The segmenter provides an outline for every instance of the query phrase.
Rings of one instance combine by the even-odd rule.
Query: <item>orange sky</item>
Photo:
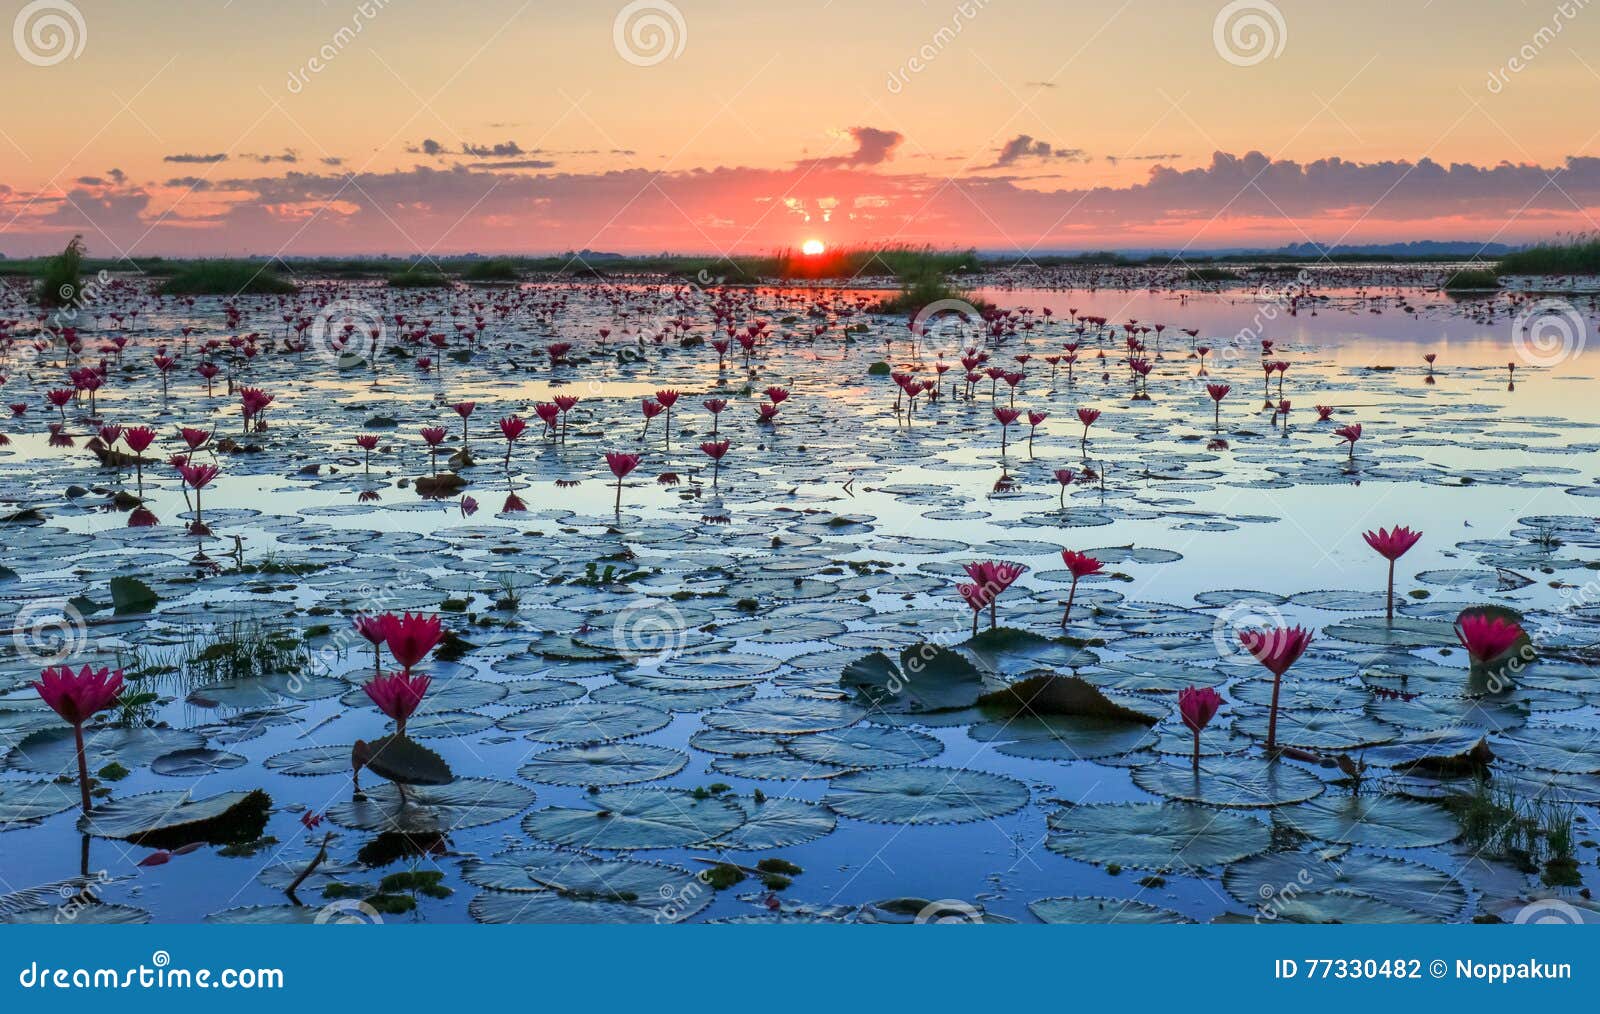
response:
[[[1451,0],[1202,3],[1161,0],[1008,3],[1003,0],[769,3],[644,0],[577,5],[491,0],[465,5],[295,0],[272,4],[181,0],[165,5],[46,0],[0,62],[9,108],[0,125],[0,251],[13,256],[49,250],[81,231],[95,254],[552,252],[572,248],[748,253],[820,238],[828,242],[897,241],[1003,250],[1250,246],[1430,238],[1519,241],[1600,223],[1600,134],[1580,114],[1600,93],[1600,7]]]

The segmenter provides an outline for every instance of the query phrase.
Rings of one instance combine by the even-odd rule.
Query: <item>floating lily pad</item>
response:
[[[1029,801],[1028,787],[1013,779],[988,772],[930,767],[908,767],[859,771],[843,775],[833,781],[822,804],[842,815],[873,822],[900,824],[958,823],[1001,816],[1019,809]]]
[[[1431,804],[1389,796],[1358,795],[1354,796],[1333,796],[1329,795],[1280,811],[1274,816],[1278,821],[1305,835],[1331,842],[1363,845],[1376,848],[1411,848],[1444,844],[1460,836],[1461,828],[1455,817],[1445,810]]]
[[[1050,815],[1047,847],[1063,856],[1099,864],[1116,864],[1159,871],[1176,870],[1188,872],[1194,868],[1224,865],[1265,851],[1271,844],[1271,830],[1265,823],[1246,814],[1220,811],[1185,803],[1101,804],[1069,807]]]
[[[1060,897],[1043,899],[1029,903],[1029,910],[1045,924],[1107,924],[1132,925],[1193,923],[1192,920],[1178,913],[1141,902],[1121,899],[1085,897]]]
[[[628,850],[681,847],[725,835],[743,823],[746,814],[734,801],[715,797],[697,798],[690,792],[668,789],[626,788],[607,790],[586,796],[583,807],[551,807],[530,813],[522,820],[523,831],[537,839],[576,848]]]
[[[458,778],[449,785],[407,788],[403,805],[396,785],[385,783],[364,789],[364,798],[338,802],[326,812],[327,818],[336,824],[357,830],[377,832],[395,832],[414,835],[435,835],[497,822],[515,816],[535,800],[533,790],[507,782],[483,778]]]
[[[1133,781],[1142,789],[1168,798],[1223,807],[1270,807],[1302,802],[1320,795],[1325,787],[1316,776],[1281,762],[1275,763],[1258,758],[1217,757],[1202,759],[1199,772],[1194,772],[1189,765],[1153,764],[1133,769]]]
[[[519,769],[519,775],[530,781],[561,785],[586,785],[611,786],[656,780],[677,773],[690,760],[687,754],[667,747],[638,743],[617,743],[558,747],[535,755]]]

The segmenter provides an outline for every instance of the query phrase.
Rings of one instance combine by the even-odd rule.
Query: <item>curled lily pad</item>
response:
[[[822,804],[842,815],[873,822],[900,824],[958,823],[995,817],[1016,811],[1029,801],[1028,787],[1012,778],[987,772],[930,767],[906,767],[851,772],[833,780]]]
[[[1097,759],[1124,755],[1151,748],[1159,738],[1152,728],[1144,724],[1117,721],[1094,717],[1062,715],[1022,715],[1001,720],[974,723],[969,729],[969,735],[975,740],[994,743],[997,751],[1006,755],[1035,759],[1068,761]]]
[[[1098,864],[1115,864],[1162,871],[1223,865],[1266,851],[1271,844],[1271,829],[1263,822],[1246,814],[1220,811],[1184,802],[1076,805],[1051,814],[1046,847],[1068,857]]]
[[[235,844],[255,840],[263,830],[272,800],[261,790],[228,792],[196,800],[185,790],[146,793],[105,801],[80,818],[77,825],[83,833],[155,847],[173,848],[199,841],[220,844]]]

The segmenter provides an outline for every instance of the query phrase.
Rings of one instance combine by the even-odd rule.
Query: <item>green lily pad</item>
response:
[[[1189,765],[1153,764],[1133,769],[1134,783],[1146,791],[1177,800],[1226,807],[1271,807],[1302,802],[1320,795],[1325,790],[1322,781],[1312,774],[1282,762],[1271,762],[1255,757],[1204,757],[1197,773]]]
[[[1265,851],[1271,844],[1271,830],[1265,823],[1246,814],[1211,809],[1187,803],[1102,804],[1074,806],[1053,813],[1048,820],[1050,834],[1045,845],[1054,852],[1083,861],[1165,871],[1224,865]]]
[[[1000,816],[1021,809],[1030,799],[1027,785],[1012,778],[987,772],[933,767],[907,767],[850,772],[833,780],[822,804],[842,815],[873,822],[911,825],[967,822]]]
[[[528,780],[547,784],[613,786],[656,780],[676,773],[688,763],[689,756],[683,752],[662,746],[628,742],[557,747],[535,755],[519,769],[519,775]]]
[[[551,807],[528,814],[522,822],[523,830],[536,839],[576,848],[627,850],[682,847],[725,835],[743,823],[746,814],[734,801],[714,797],[698,798],[686,791],[654,788],[609,789],[586,797],[581,807]]]
[[[1029,910],[1045,924],[1107,924],[1130,925],[1193,923],[1192,920],[1178,913],[1141,902],[1121,899],[1085,897],[1059,897],[1043,899],[1029,903]]]
[[[1388,796],[1324,796],[1295,807],[1285,808],[1274,815],[1277,820],[1307,836],[1331,842],[1362,845],[1377,848],[1411,848],[1445,844],[1459,836],[1461,829],[1455,817],[1445,810],[1432,804]]]
[[[456,830],[490,824],[515,816],[535,800],[535,792],[513,783],[490,779],[463,777],[443,786],[422,786],[406,789],[406,801],[402,804],[397,786],[391,782],[364,789],[363,798],[340,802],[327,810],[326,817],[337,825],[357,830],[422,835],[445,834]]]

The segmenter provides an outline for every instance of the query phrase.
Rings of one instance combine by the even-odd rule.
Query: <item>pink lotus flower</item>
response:
[[[1375,532],[1371,531],[1364,532],[1364,539],[1369,545],[1389,562],[1386,616],[1389,623],[1393,622],[1393,599],[1395,562],[1420,540],[1422,533],[1403,526],[1397,526],[1391,531],[1381,528]]]
[[[40,680],[32,685],[42,700],[74,729],[81,795],[82,812],[89,812],[91,805],[89,776],[82,727],[89,718],[113,705],[122,688],[124,680],[122,670],[101,669],[95,672],[87,664],[75,674],[69,665],[43,669]]]
[[[1353,453],[1356,442],[1362,437],[1362,427],[1360,423],[1352,423],[1335,429],[1334,433],[1349,443],[1349,460],[1353,464]]]
[[[1101,410],[1090,408],[1080,408],[1075,411],[1078,418],[1083,427],[1083,434],[1080,440],[1080,450],[1085,446],[1089,430],[1093,423],[1097,421],[1101,414]]]
[[[506,498],[502,510],[503,513],[517,513],[526,512],[527,507],[524,501],[514,492],[509,492]]]
[[[1101,573],[1104,567],[1099,560],[1085,554],[1070,550],[1062,550],[1062,559],[1072,577],[1068,600],[1065,606],[1061,626],[1066,629],[1075,597],[1076,589],[1081,578]]]
[[[1195,770],[1199,769],[1200,742],[1200,734],[1216,714],[1223,702],[1222,697],[1212,688],[1195,689],[1192,685],[1179,693],[1179,705],[1180,715],[1184,725],[1193,732],[1194,742],[1192,765]]]
[[[1483,613],[1468,613],[1459,619],[1456,626],[1458,640],[1468,653],[1473,662],[1485,664],[1497,659],[1511,649],[1525,633],[1520,625],[1504,618]]]
[[[395,721],[397,734],[404,736],[407,719],[417,710],[431,684],[430,678],[424,675],[391,674],[383,677],[375,677],[364,685],[365,692],[384,714]]]
[[[444,636],[440,617],[406,613],[398,617],[389,612],[380,617],[384,625],[384,638],[392,656],[407,674],[437,646]]]
[[[617,494],[615,508],[616,512],[620,515],[620,500],[624,478],[639,466],[641,460],[639,455],[622,452],[606,452],[605,459],[616,480]]]
[[[974,584],[966,587],[976,591],[962,591],[962,586],[958,585],[958,591],[972,608],[975,601],[989,606],[991,630],[995,628],[997,620],[995,603],[1000,594],[1018,579],[1026,571],[1022,565],[1003,561],[981,561],[964,565],[964,569]],[[974,607],[973,629],[976,634],[978,607]]]
[[[1275,735],[1282,676],[1301,656],[1313,638],[1311,632],[1300,626],[1241,631],[1238,636],[1240,643],[1252,656],[1272,673],[1274,677],[1266,747],[1270,752],[1276,748]]]

